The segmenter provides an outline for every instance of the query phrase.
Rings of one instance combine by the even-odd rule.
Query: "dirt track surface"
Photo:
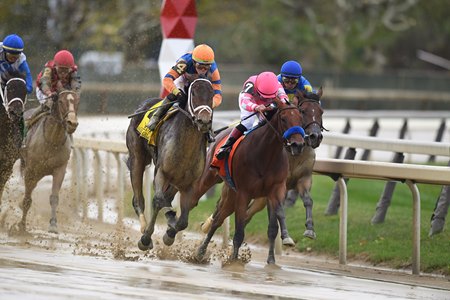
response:
[[[334,259],[304,255],[285,249],[282,256],[276,256],[277,266],[266,266],[267,248],[254,245],[246,245],[241,249],[241,264],[226,265],[227,252],[221,249],[221,238],[217,237],[209,249],[209,261],[201,264],[195,263],[192,257],[200,240],[200,235],[183,232],[171,247],[162,246],[162,226],[156,233],[154,250],[142,252],[135,245],[141,234],[134,228],[132,220],[127,220],[123,226],[101,223],[91,220],[84,221],[61,213],[59,220],[60,234],[47,233],[47,222],[44,211],[43,217],[30,218],[29,233],[24,235],[9,235],[5,226],[0,232],[0,295],[9,296],[5,299],[100,299],[195,299],[307,299],[450,299],[450,278],[426,275],[416,276],[408,272],[377,269],[352,263],[343,267]]]

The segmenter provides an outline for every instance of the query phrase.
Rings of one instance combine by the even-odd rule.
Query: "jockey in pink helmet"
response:
[[[252,76],[245,81],[243,88],[239,95],[238,101],[239,103],[241,123],[234,128],[230,134],[227,140],[217,153],[216,157],[219,159],[223,159],[227,153],[231,150],[232,146],[236,140],[244,134],[244,132],[253,127],[254,123],[258,120],[259,114],[272,109],[270,105],[274,98],[284,99],[287,103],[289,101],[285,92],[276,75],[271,72],[263,72],[258,75]]]

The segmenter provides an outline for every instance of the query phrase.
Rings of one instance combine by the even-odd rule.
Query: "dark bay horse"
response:
[[[22,142],[22,118],[27,91],[26,88],[25,75],[18,72],[10,71],[2,74],[1,82],[4,83],[0,88],[0,96],[2,103],[0,106],[0,187],[0,206],[4,187],[12,173],[14,164],[19,157],[20,153],[20,149]]]
[[[317,238],[314,230],[313,217],[312,211],[313,203],[310,193],[312,185],[312,174],[315,161],[315,153],[314,149],[318,147],[323,139],[322,130],[324,129],[322,121],[323,110],[321,106],[320,99],[323,93],[322,87],[316,94],[306,93],[296,93],[297,103],[299,109],[303,117],[303,127],[306,133],[305,140],[307,145],[299,156],[289,156],[289,174],[286,182],[288,191],[285,203],[294,203],[299,194],[302,199],[306,214],[306,219],[304,236],[313,239]],[[247,213],[247,222],[249,222],[255,213],[261,210],[265,207],[267,202],[265,198],[258,198],[250,203]],[[280,218],[281,236],[284,245],[294,246],[294,242],[289,236],[284,217]]]
[[[282,205],[286,191],[286,181],[289,169],[288,156],[299,155],[305,145],[301,114],[295,105],[276,99],[275,103],[277,108],[272,118],[263,126],[256,129],[245,137],[235,152],[232,163],[233,180],[235,185],[235,189],[230,187],[228,183],[223,185],[220,200],[213,215],[213,219],[210,230],[197,251],[196,259],[201,261],[206,252],[207,247],[217,228],[221,226],[225,218],[235,212],[235,232],[233,240],[233,252],[230,260],[237,260],[239,249],[244,239],[244,233],[246,213],[250,200],[259,197],[267,197],[269,218],[268,235],[270,244],[267,262],[271,264],[275,263],[274,247],[278,229],[278,216],[284,214]],[[221,181],[217,171],[208,167],[204,171],[195,192],[195,199],[199,199],[211,186]],[[211,145],[208,151],[207,164],[211,163],[217,143]],[[224,131],[217,138],[218,142],[230,131]]]
[[[163,239],[165,245],[172,245],[177,232],[183,230],[187,227],[193,189],[194,184],[200,176],[204,168],[207,142],[204,134],[211,129],[213,115],[212,108],[214,92],[210,81],[200,78],[192,82],[189,88],[187,104],[185,109],[178,107],[178,111],[174,116],[163,123],[160,127],[156,142],[156,147],[149,146],[148,141],[141,137],[136,129],[142,118],[137,116],[133,117],[127,130],[126,141],[129,152],[127,164],[130,170],[130,174],[133,191],[133,197],[132,201],[134,209],[141,223],[142,236],[138,243],[138,247],[144,251],[153,248],[152,236],[157,216],[160,210],[165,207],[171,207],[172,200],[177,191],[180,192],[180,203],[181,213],[177,220],[175,212],[170,211],[165,214],[168,219],[168,227]],[[142,189],[144,168],[153,161],[155,165],[155,171],[153,184],[155,192],[152,202],[152,210],[151,219],[148,226],[144,216],[144,199]],[[140,111],[149,109],[156,100],[151,100],[138,109]]]
[[[51,216],[49,228],[49,232],[58,233],[57,226],[56,211],[59,201],[59,192],[61,188],[70,156],[72,143],[71,134],[74,133],[78,125],[77,113],[79,104],[79,96],[76,92],[69,90],[63,90],[58,93],[58,100],[54,102],[49,112],[36,121],[28,130],[25,140],[25,150],[23,153],[21,168],[25,184],[25,193],[22,205],[22,218],[18,225],[20,231],[25,231],[27,214],[32,202],[31,194],[37,184],[44,176],[52,175],[52,191],[50,196]],[[26,119],[32,112],[32,110],[27,110],[25,114]]]

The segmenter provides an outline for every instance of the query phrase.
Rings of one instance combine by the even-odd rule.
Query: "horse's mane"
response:
[[[19,78],[24,79],[26,78],[26,74],[17,70],[11,69],[13,70],[9,70],[3,73],[2,72],[1,78],[4,83],[5,83],[9,80],[13,78]]]

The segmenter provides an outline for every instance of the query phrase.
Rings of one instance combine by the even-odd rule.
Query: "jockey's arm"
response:
[[[180,92],[179,90],[174,83],[174,81],[186,72],[187,65],[185,61],[181,59],[177,61],[177,62],[167,73],[164,78],[162,83],[165,90],[166,90],[175,95],[176,95]]]
[[[39,87],[40,89],[45,95],[50,96],[52,92],[52,80],[51,82],[52,76],[52,69],[48,67],[45,67],[41,77],[40,80]]]
[[[27,92],[28,94],[32,93],[33,89],[33,81],[31,73],[28,65],[26,61],[22,61],[24,62],[19,66],[19,71],[25,73],[26,75],[26,79],[25,77]]]
[[[71,88],[74,92],[75,91],[79,96],[81,92],[81,79],[77,72],[78,71],[74,71],[71,75]]]
[[[219,71],[216,64],[214,63],[211,67],[211,81],[214,92],[213,103],[213,109],[219,106],[222,102],[222,101],[221,80]]]

